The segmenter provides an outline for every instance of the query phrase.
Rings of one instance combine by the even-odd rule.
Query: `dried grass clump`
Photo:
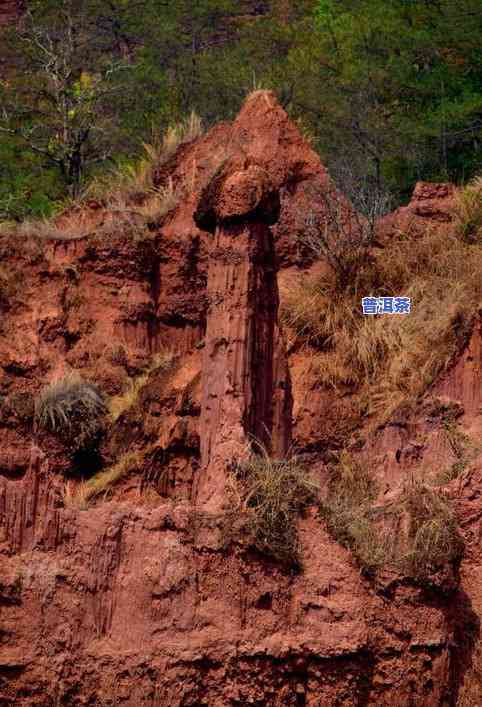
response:
[[[169,179],[166,185],[151,192],[151,196],[138,208],[136,209],[136,213],[140,214],[147,222],[154,222],[158,221],[175,208],[179,202],[181,194],[180,190],[175,188],[171,179]]]
[[[186,144],[200,137],[203,132],[203,128],[201,119],[193,110],[188,118],[169,128],[162,137],[155,137],[152,143],[148,144],[144,144],[144,148],[152,164],[158,166],[166,162],[177,150],[181,145]]]
[[[109,409],[112,421],[115,422],[121,415],[132,407],[137,402],[139,394],[141,390],[147,382],[151,374],[156,371],[167,371],[173,366],[177,356],[173,350],[165,348],[153,356],[152,360],[144,372],[135,378],[128,381],[127,389],[120,395],[111,398],[109,402]]]
[[[333,471],[327,496],[320,505],[321,514],[326,523],[328,531],[339,543],[351,549],[362,568],[368,574],[372,573],[388,561],[390,553],[387,543],[374,524],[372,507],[378,492],[378,486],[374,477],[368,468],[355,460],[346,452],[342,452]]]
[[[456,519],[445,498],[419,481],[412,481],[405,486],[397,499],[385,505],[376,505],[378,489],[372,473],[346,453],[342,453],[333,473],[327,497],[321,504],[321,512],[330,533],[337,541],[351,550],[363,572],[371,576],[384,567],[398,571],[418,581],[430,581],[431,576],[446,565],[460,561],[463,551],[463,542],[458,532]]]
[[[111,488],[121,479],[131,472],[139,468],[144,458],[140,452],[129,452],[116,464],[96,474],[86,481],[81,482],[74,490],[67,484],[64,497],[65,506],[86,509],[93,500],[103,494],[106,497]]]
[[[446,440],[455,460],[445,468],[440,469],[436,475],[432,478],[432,484],[436,486],[441,486],[446,485],[461,475],[469,465],[477,459],[482,449],[482,444],[474,444],[473,440],[458,427],[454,420],[447,419],[443,421],[443,431]]]
[[[354,330],[358,323],[358,314],[351,297],[339,297],[335,295],[329,276],[324,274],[313,277],[302,276],[297,286],[290,285],[281,288],[280,316],[283,324],[305,342],[320,348],[329,348],[334,335],[342,326],[349,331]]]
[[[39,241],[55,240],[60,241],[67,241],[78,240],[85,237],[88,234],[84,225],[73,220],[66,224],[59,225],[54,219],[41,219],[37,220],[27,219],[22,222],[2,227],[1,232],[6,234],[13,238],[26,239],[35,239]]]
[[[462,239],[469,243],[482,243],[482,177],[477,177],[463,189],[457,192],[455,203],[455,214],[458,222],[457,227],[458,233]]]
[[[447,563],[458,563],[463,555],[464,546],[462,538],[459,534],[456,519],[446,500],[438,493],[420,483],[415,482],[406,486],[401,496],[400,502],[402,510],[408,515],[408,525],[404,551],[399,559],[399,563],[404,571],[417,579],[426,579]]]
[[[262,553],[288,565],[301,566],[297,526],[297,517],[303,509],[316,501],[319,487],[295,458],[278,460],[270,458],[265,449],[261,448],[260,454],[252,454],[246,461],[235,463],[233,470],[233,485],[232,490],[233,508],[227,516],[226,532],[228,540],[232,540],[239,533],[246,534],[255,548]]]
[[[150,143],[143,143],[144,157],[134,164],[127,164],[117,168],[109,174],[95,180],[90,184],[85,196],[101,199],[111,209],[125,210],[129,207],[142,214],[143,207],[151,215],[156,208],[153,204],[157,203],[157,209],[165,213],[177,203],[179,195],[174,189],[171,182],[167,186],[156,189],[153,184],[154,172],[171,158],[181,145],[188,143],[198,138],[203,132],[201,120],[193,111],[187,119],[169,128],[163,136],[154,134]]]
[[[77,373],[71,373],[60,379],[51,383],[42,390],[36,401],[35,408],[35,420],[38,427],[56,434],[66,442],[78,449],[84,448],[94,441],[102,429],[103,418],[107,410],[103,394],[95,384],[85,381]]]

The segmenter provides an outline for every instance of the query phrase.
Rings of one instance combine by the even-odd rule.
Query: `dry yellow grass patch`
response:
[[[251,101],[258,98],[263,98],[269,108],[272,108],[274,104],[273,98],[274,96],[272,90],[264,88],[258,87],[255,82],[253,89],[248,93],[246,97],[245,102]]]
[[[112,421],[115,422],[119,417],[136,403],[140,391],[147,382],[150,376],[154,371],[163,370],[169,370],[174,363],[175,359],[175,352],[166,348],[155,354],[148,368],[140,375],[133,379],[129,379],[127,388],[125,392],[117,396],[112,397],[109,402],[109,408]]]
[[[458,231],[462,238],[468,242],[481,242],[482,232],[482,177],[478,177],[471,182],[463,189],[458,192],[456,196],[455,211],[458,221]]]
[[[342,452],[337,464],[333,469],[328,494],[321,505],[321,512],[330,533],[335,539],[352,551],[364,572],[372,574],[383,567],[390,567],[416,579],[424,581],[445,564],[459,561],[463,553],[463,541],[459,534],[455,516],[445,497],[419,480],[411,479],[405,484],[397,498],[383,505],[377,504],[378,488],[375,477],[369,469],[346,452]]]
[[[88,235],[88,231],[85,225],[73,219],[68,224],[57,225],[54,219],[50,220],[45,219],[33,220],[29,219],[17,224],[1,224],[1,233],[14,238],[19,238],[23,239],[32,238],[40,240],[78,240]]]
[[[250,455],[247,459],[233,464],[230,485],[231,508],[225,517],[224,538],[227,544],[239,534],[247,533],[252,545],[262,553],[282,562],[299,566],[301,561],[297,524],[297,518],[304,508],[316,502],[320,487],[296,459],[271,459],[263,445],[256,444],[259,453]]]
[[[71,484],[67,484],[64,495],[64,503],[66,507],[71,507],[83,509],[87,508],[92,500],[103,494],[106,495],[113,485],[130,472],[139,468],[143,459],[143,455],[139,452],[129,452],[116,464],[96,474],[87,481],[83,481],[74,489]]]
[[[180,191],[175,188],[171,179],[169,179],[167,185],[156,190],[152,194],[136,211],[148,221],[155,221],[160,219],[170,211],[175,208],[179,201],[180,197]]]
[[[370,282],[370,272],[365,272],[366,291],[356,293],[338,290],[326,273],[312,278],[303,275],[297,287],[281,292],[281,317],[291,336],[312,347],[320,384],[338,387],[352,383],[366,399],[369,412],[389,416],[401,402],[418,396],[451,361],[482,302],[482,246],[464,241],[455,235],[440,234],[432,230],[419,239],[398,239],[387,248],[377,251]],[[361,309],[361,296],[411,296],[413,310],[407,315],[363,316]]]
[[[188,118],[171,127],[163,134],[153,134],[152,142],[143,144],[145,156],[134,164],[127,164],[93,180],[85,190],[77,205],[81,209],[86,200],[93,198],[101,200],[104,205],[111,213],[113,218],[95,231],[100,235],[108,236],[111,231],[122,231],[135,238],[144,238],[148,233],[147,224],[158,221],[175,207],[181,198],[183,189],[174,185],[171,179],[158,189],[153,186],[154,171],[168,161],[181,145],[189,143],[202,135],[203,129],[200,119],[193,111]],[[22,238],[35,238],[41,240],[76,240],[88,235],[94,229],[83,223],[81,217],[59,225],[52,219],[27,220],[19,224],[9,222],[0,224],[0,234]]]
[[[169,128],[164,135],[153,134],[151,143],[143,143],[145,156],[136,163],[125,165],[98,179],[93,181],[87,190],[85,195],[102,199],[110,209],[123,211],[132,209],[142,214],[144,205],[148,216],[152,216],[155,210],[154,203],[158,204],[157,209],[164,213],[177,203],[178,195],[170,182],[166,187],[158,189],[153,188],[153,171],[169,160],[181,145],[188,143],[199,137],[203,131],[201,120],[193,111],[187,119]],[[139,196],[144,197],[143,204],[139,207],[133,204]]]
[[[161,139],[156,139],[150,144],[144,144],[144,148],[151,159],[152,162],[158,164],[167,161],[177,150],[182,144],[186,144],[200,137],[203,132],[202,120],[193,110],[187,119],[169,128]]]

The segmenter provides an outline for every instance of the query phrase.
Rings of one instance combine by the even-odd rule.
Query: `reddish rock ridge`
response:
[[[300,391],[292,383],[278,315],[278,268],[306,266],[295,240],[304,223],[298,212],[303,204],[323,209],[315,197],[333,190],[325,169],[270,93],[260,91],[248,99],[234,123],[221,125],[181,150],[155,177],[159,185],[169,178],[182,195],[179,206],[140,240],[101,209],[82,214],[88,235],[75,241],[1,241],[2,260],[15,276],[2,307],[0,338],[0,671],[0,705],[146,705],[158,707],[252,705],[323,707],[327,705],[454,705],[465,697],[477,700],[478,615],[482,608],[479,574],[480,478],[476,461],[460,482],[446,490],[454,496],[470,553],[449,591],[428,591],[399,576],[377,586],[361,576],[349,553],[330,538],[313,508],[300,523],[304,571],[293,573],[237,544],[223,548],[221,530],[226,464],[245,453],[251,434],[261,438],[275,455],[282,455],[291,443],[317,451],[326,443],[326,428],[344,427],[339,408],[314,395],[310,401],[311,425],[293,425],[293,409],[301,408]],[[139,394],[108,429],[101,451],[104,466],[123,458],[127,451],[141,453],[143,462],[115,487],[112,496],[82,510],[68,506],[68,491],[93,460],[76,460],[57,439],[32,434],[32,396],[70,366],[114,396],[126,388],[127,378],[148,370]],[[441,421],[423,405],[403,425],[388,425],[369,439],[367,450],[390,489],[413,467],[416,433],[423,429],[427,435],[418,455],[451,460],[440,441]],[[480,333],[477,325],[458,361],[431,393],[462,406],[466,429],[477,430],[480,401]],[[168,348],[172,351],[168,368],[154,361]]]
[[[401,233],[414,237],[424,232],[429,224],[443,230],[450,230],[453,219],[454,200],[456,189],[453,185],[445,183],[434,183],[418,182],[408,205],[400,208],[380,220],[379,225],[380,234],[386,236],[395,236]]]

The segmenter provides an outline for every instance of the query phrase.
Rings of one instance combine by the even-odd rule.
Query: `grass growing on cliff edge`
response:
[[[200,137],[203,132],[201,120],[193,111],[187,118],[168,128],[164,134],[153,134],[151,143],[143,143],[144,156],[136,161],[125,163],[99,177],[94,178],[78,199],[65,200],[56,207],[50,219],[26,219],[22,222],[0,222],[0,235],[22,239],[31,238],[41,240],[77,240],[93,234],[108,238],[111,233],[123,232],[138,240],[148,237],[151,233],[148,226],[157,222],[177,206],[186,188],[182,183],[174,185],[172,179],[167,178],[160,184],[154,184],[156,174],[173,156],[180,147]],[[107,211],[110,217],[94,226],[82,223],[78,215],[90,200],[98,201]],[[69,216],[60,225],[55,217],[65,215]]]
[[[419,482],[415,482],[406,485],[402,492],[400,499],[400,507],[408,518],[408,523],[403,550],[397,560],[403,571],[418,579],[423,579],[447,563],[457,562],[462,558],[464,546],[463,541],[458,532],[458,528],[455,516],[444,497],[440,494]]]
[[[350,454],[343,452],[334,468],[327,496],[321,504],[321,514],[332,537],[351,550],[364,573],[372,575],[382,568],[390,568],[422,582],[429,581],[432,575],[449,563],[457,563],[463,555],[463,542],[459,534],[455,517],[446,499],[441,494],[418,481],[411,480],[405,484],[397,498],[385,504],[377,503],[378,488],[374,475],[360,462],[355,461]]]
[[[458,219],[457,230],[460,236],[468,243],[482,243],[482,177],[478,177],[471,182],[463,189],[457,193],[455,211]]]
[[[300,566],[299,541],[297,527],[297,518],[304,508],[316,501],[319,487],[302,466],[294,459],[284,459],[278,460],[270,458],[266,450],[260,447],[260,453],[251,455],[246,461],[238,462],[233,466],[232,503],[232,509],[227,515],[225,532],[227,541],[233,540],[237,534],[246,534],[250,542],[258,551],[283,563],[295,566]]]
[[[156,371],[167,371],[171,369],[174,364],[176,357],[174,351],[166,348],[154,355],[149,365],[143,373],[136,377],[128,380],[127,388],[122,394],[112,397],[109,402],[109,409],[112,421],[116,422],[122,414],[131,408],[137,402],[140,391],[147,382],[151,374]]]
[[[65,506],[70,507],[79,508],[85,510],[89,505],[91,501],[103,494],[105,495],[112,487],[116,483],[130,472],[139,468],[142,462],[143,456],[140,452],[129,452],[116,464],[106,469],[99,472],[86,481],[82,481],[74,490],[70,484],[66,485],[64,500]]]
[[[82,239],[88,235],[88,230],[83,224],[73,221],[67,225],[58,225],[53,217],[52,219],[27,219],[20,223],[10,224],[0,224],[0,233],[19,239],[26,239],[31,238],[40,241],[58,240],[59,241],[72,241]]]
[[[338,289],[330,272],[311,277],[303,275],[297,287],[281,290],[281,316],[292,337],[312,351],[317,364],[320,385],[337,387],[349,385],[363,393],[369,413],[382,414],[386,419],[404,400],[416,398],[450,362],[470,328],[471,322],[482,300],[482,247],[462,240],[457,235],[428,231],[420,238],[393,240],[387,248],[374,250],[374,262],[364,265],[363,288],[356,291]],[[361,296],[404,295],[412,298],[412,312],[408,315],[364,316],[361,311]]]
[[[372,507],[378,492],[378,486],[372,473],[364,466],[355,460],[346,452],[341,452],[337,464],[333,470],[327,497],[320,505],[322,516],[326,523],[328,531],[337,541],[350,549],[365,572],[371,573],[384,564],[391,553],[384,540],[372,522]]]
[[[95,384],[83,380],[79,374],[72,372],[44,387],[37,398],[35,405],[35,420],[38,427],[58,435],[64,442],[69,443],[78,449],[88,446],[95,438],[101,430],[103,418],[107,410],[103,394]]]
[[[155,173],[170,160],[180,147],[200,137],[203,132],[202,121],[193,111],[188,118],[168,128],[164,135],[153,133],[151,143],[143,143],[144,156],[135,163],[129,163],[118,167],[92,182],[86,192],[87,197],[99,199],[112,209],[120,209],[125,210],[129,207],[139,212],[146,212],[146,215],[152,215],[156,209],[156,205],[160,202],[166,210],[169,204],[174,205],[177,201],[177,196],[171,182],[159,188],[154,186]]]

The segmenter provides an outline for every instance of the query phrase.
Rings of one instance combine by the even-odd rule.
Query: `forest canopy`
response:
[[[275,89],[284,107],[306,132],[340,186],[360,179],[391,195],[393,204],[405,200],[418,179],[465,182],[482,169],[482,6],[479,0],[282,0],[267,2],[220,0],[32,0],[17,25],[3,29],[0,92],[0,218],[19,219],[29,216],[47,215],[71,198],[78,198],[94,176],[137,159],[142,144],[195,109],[206,126],[235,116],[247,92],[258,87]]]

